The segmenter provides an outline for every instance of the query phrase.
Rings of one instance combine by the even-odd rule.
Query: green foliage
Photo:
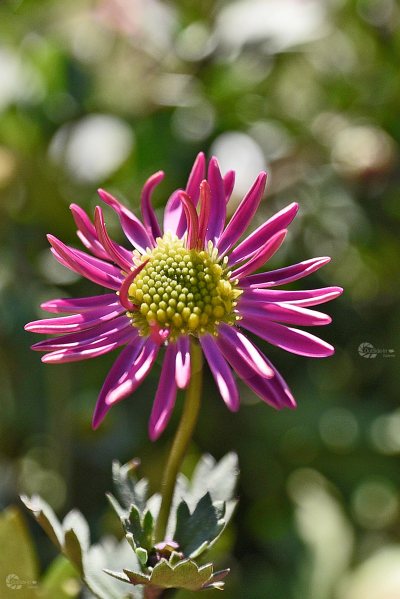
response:
[[[210,494],[206,493],[200,501],[191,515],[187,502],[183,501],[178,506],[176,518],[177,522],[174,537],[183,553],[190,557],[196,557],[205,551],[219,535],[225,527],[225,522],[223,518],[225,513],[225,505],[223,502],[213,503]]]
[[[160,588],[180,588],[194,591],[208,588],[223,589],[222,579],[230,570],[215,572],[213,564],[199,565],[194,560],[212,546],[226,526],[233,511],[233,495],[238,474],[236,454],[229,454],[218,463],[209,455],[203,456],[195,469],[192,482],[182,475],[176,487],[171,519],[175,526],[175,531],[170,541],[154,544],[154,533],[158,496],[147,497],[148,485],[146,479],[136,479],[137,461],[132,461],[125,465],[113,463],[113,479],[119,496],[125,507],[121,505],[114,496],[108,495],[111,505],[119,517],[127,540],[123,547],[133,549],[134,555],[123,552],[117,556],[114,548],[113,562],[120,567],[126,559],[137,567],[136,571],[124,567],[122,572],[105,567],[110,554],[105,544],[91,547],[88,524],[80,512],[73,510],[67,514],[62,523],[58,521],[53,511],[44,500],[36,496],[30,498],[23,496],[22,500],[57,548],[76,568],[85,584],[98,599],[110,599],[124,596],[142,599],[141,589],[135,589],[129,595],[119,587],[121,582]],[[203,496],[199,496],[209,482],[211,487]],[[110,575],[111,579],[105,579],[101,570]],[[212,495],[225,498],[214,500]],[[138,499],[139,505],[129,503]],[[189,505],[194,506],[191,512]]]
[[[77,570],[86,586],[97,599],[123,599],[127,598],[142,599],[141,590],[136,590],[131,593],[125,592],[117,581],[110,579],[103,574],[102,570],[107,562],[115,560],[128,560],[135,563],[135,558],[130,552],[128,559],[127,554],[128,545],[121,547],[114,541],[91,546],[88,525],[82,514],[75,510],[69,512],[61,524],[57,519],[53,511],[44,500],[36,496],[29,498],[25,496],[21,499],[55,545]]]
[[[77,578],[77,573],[74,567],[62,556],[55,559],[41,578],[39,580],[38,561],[34,544],[20,512],[15,508],[10,508],[0,513],[0,545],[8,550],[2,552],[0,563],[1,599],[13,599],[17,596],[23,599],[73,599],[78,597],[81,586]],[[49,536],[54,540],[56,536],[43,516],[41,520]],[[42,507],[46,512],[46,508],[43,503]]]
[[[134,585],[150,585],[160,588],[180,588],[192,591],[198,591],[203,589],[212,588],[222,590],[223,586],[221,579],[224,575],[228,574],[228,570],[213,574],[213,568],[212,564],[201,566],[190,560],[181,560],[174,564],[165,560],[161,560],[152,570],[150,575],[145,575],[124,569],[125,578],[120,574],[108,571],[110,575],[116,577],[120,580],[124,580],[130,582]]]

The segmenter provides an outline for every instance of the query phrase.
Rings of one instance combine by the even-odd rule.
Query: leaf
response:
[[[154,528],[155,524],[154,519],[152,514],[149,510],[144,513],[143,519],[143,541],[142,546],[148,549],[150,549],[153,545]]]
[[[147,564],[148,558],[148,554],[147,550],[141,547],[139,547],[135,552],[142,566],[144,566]]]
[[[127,518],[125,518],[123,523],[125,531],[132,534],[135,545],[141,546],[142,542],[143,535],[143,531],[141,522],[139,509],[133,504],[132,504]]]
[[[115,497],[110,493],[106,493],[106,497],[108,500],[112,508],[116,513],[120,519],[126,518],[128,515],[128,511],[127,509],[122,507]]]
[[[90,544],[90,533],[88,524],[86,520],[82,514],[77,510],[71,510],[66,516],[63,521],[62,525],[64,532],[70,530],[74,531],[79,542],[84,552],[88,551]]]
[[[62,527],[53,510],[41,497],[35,495],[30,498],[25,495],[21,496],[21,500],[27,508],[33,515],[50,539],[61,552],[63,542],[63,534]]]
[[[213,568],[212,564],[207,564],[199,567],[193,560],[181,560],[175,565],[173,565],[163,558],[154,568],[149,575],[125,569],[123,573],[106,570],[106,573],[120,580],[125,580],[124,575],[125,574],[133,585],[149,585],[160,588],[179,588],[194,591],[212,587],[219,588],[224,584],[219,581],[223,577],[221,572],[217,573],[218,575],[214,582]]]
[[[123,582],[130,583],[130,580],[128,576],[124,573],[119,572],[111,570],[109,570],[105,568],[103,571],[110,576],[114,578]]]
[[[38,574],[36,553],[26,526],[18,509],[11,507],[0,514],[0,545],[1,549],[0,570],[0,595],[2,599],[16,599],[17,596],[23,599],[34,599],[38,597],[37,590],[37,584]]]
[[[149,575],[146,575],[142,573],[135,572],[125,569],[124,568],[124,572],[128,577],[130,582],[134,584],[135,585],[145,585],[149,583],[151,578]],[[105,571],[108,573],[110,572]]]
[[[143,548],[149,551],[152,549],[153,543],[154,520],[150,511],[145,512],[144,516],[141,515],[137,506],[132,504],[127,518],[122,518],[122,522],[126,535],[127,539],[135,551],[139,547]]]
[[[217,463],[211,455],[207,454],[203,455],[196,467],[192,477],[191,496],[195,497],[197,500],[201,497],[208,491],[214,501],[218,500],[227,502],[233,498],[239,472],[237,455],[232,451],[226,455]]]
[[[173,538],[179,545],[180,550],[186,555],[190,557],[194,554],[198,555],[200,548],[206,549],[208,545],[218,537],[225,525],[223,518],[225,510],[224,504],[220,502],[213,504],[210,494],[206,493],[198,503],[192,514],[186,502],[182,501],[177,510],[177,521],[175,533]]]
[[[106,568],[113,572],[124,565],[140,569],[140,565],[136,556],[132,551],[129,545],[124,539],[118,543],[113,537],[107,537],[97,544],[91,546],[85,560],[85,580],[88,587],[94,592],[95,596],[104,599],[122,599],[128,596],[137,599],[143,599],[143,595],[142,588],[130,588],[126,586],[126,577],[122,580],[109,577],[104,571]]]
[[[40,590],[42,599],[53,599],[57,596],[57,599],[74,599],[78,597],[81,587],[81,582],[77,571],[71,563],[64,556],[60,555],[50,565],[41,581]]]
[[[201,589],[212,576],[213,568],[211,564],[199,567],[193,561],[187,560],[182,561],[172,568],[166,560],[161,560],[153,570],[151,578],[151,584],[167,588],[181,588],[194,591]]]
[[[66,556],[76,567],[82,576],[84,574],[83,555],[82,547],[76,534],[74,530],[70,529],[65,532],[64,551],[63,551]]]
[[[148,491],[148,483],[146,479],[136,480],[136,471],[140,464],[139,459],[135,459],[123,465],[114,460],[112,468],[114,484],[120,497],[122,502],[128,510],[131,504],[133,504],[137,506],[141,513],[145,510]]]

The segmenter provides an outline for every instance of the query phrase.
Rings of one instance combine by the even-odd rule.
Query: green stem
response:
[[[167,463],[162,483],[162,498],[160,510],[156,524],[155,537],[156,542],[164,541],[177,477],[191,439],[198,417],[201,399],[202,381],[202,365],[203,361],[201,348],[197,340],[192,338],[191,343],[191,376],[189,385],[187,389],[185,401],[182,414]]]

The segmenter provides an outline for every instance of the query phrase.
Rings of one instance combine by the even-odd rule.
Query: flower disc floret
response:
[[[241,291],[236,288],[237,282],[231,279],[226,260],[219,260],[217,251],[210,242],[206,250],[191,249],[185,248],[184,240],[166,233],[163,238],[158,238],[156,247],[148,250],[140,259],[139,263],[146,262],[145,266],[135,278],[129,288],[128,295],[130,301],[138,307],[138,311],[128,312],[133,325],[145,336],[150,334],[151,327],[155,325],[163,329],[168,329],[170,341],[176,339],[182,334],[191,334],[196,336],[207,333],[216,334],[218,325],[222,322],[233,325],[239,317],[234,312]]]

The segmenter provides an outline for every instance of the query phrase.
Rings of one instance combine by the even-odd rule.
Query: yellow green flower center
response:
[[[187,249],[184,245],[184,241],[167,233],[163,238],[157,238],[157,246],[138,258],[137,263],[148,261],[130,285],[128,295],[130,301],[139,307],[137,311],[127,313],[133,325],[139,329],[142,335],[149,335],[151,326],[158,325],[161,329],[169,329],[169,339],[173,340],[182,334],[192,334],[197,336],[206,333],[216,334],[216,328],[221,321],[233,325],[238,318],[234,311],[240,292],[236,287],[237,281],[231,280],[227,265],[227,259],[219,260],[217,249],[210,243],[207,250]]]

